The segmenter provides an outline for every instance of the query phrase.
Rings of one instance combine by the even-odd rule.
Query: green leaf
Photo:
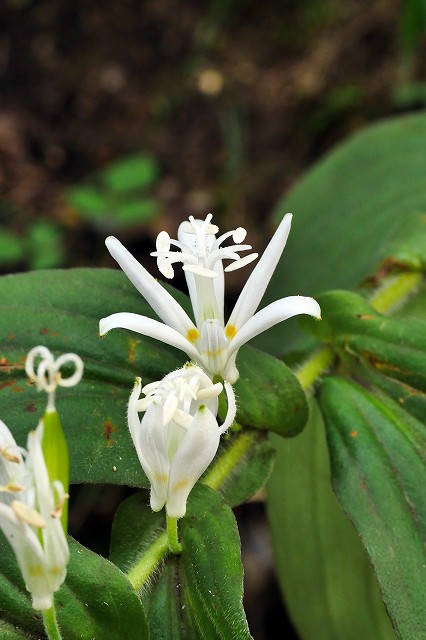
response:
[[[160,209],[158,201],[152,198],[144,198],[136,201],[124,202],[118,202],[114,208],[114,217],[124,224],[149,222],[159,214]]]
[[[81,638],[101,638],[105,640],[115,640],[128,637],[137,640],[144,640],[149,637],[143,607],[127,579],[119,569],[107,560],[83,547],[73,540],[69,539],[71,552],[66,581],[55,596],[55,601],[59,626],[66,640],[81,640]],[[37,640],[44,636],[40,613],[32,609],[30,596],[26,590],[14,555],[8,542],[1,535],[0,546],[0,628],[3,638],[14,640],[28,639]]]
[[[85,365],[83,381],[75,388],[58,389],[56,404],[69,445],[71,482],[105,482],[147,487],[148,483],[142,471],[129,435],[126,417],[127,403],[136,376],[142,376],[144,384],[158,379],[184,364],[187,358],[184,354],[162,343],[125,330],[111,331],[103,340],[98,337],[98,323],[100,318],[115,312],[126,311],[154,317],[153,312],[122,272],[112,270],[78,269],[59,271],[47,271],[0,277],[0,295],[2,302],[0,329],[3,340],[0,353],[0,403],[2,407],[2,418],[8,425],[20,445],[25,446],[27,432],[35,427],[45,408],[47,398],[29,385],[24,370],[24,362],[27,352],[36,344],[44,344],[57,356],[62,353],[75,352],[83,358]],[[291,435],[303,428],[307,409],[303,391],[291,371],[282,363],[269,356],[246,347],[241,350],[237,361],[242,373],[237,389],[241,409],[238,413],[238,420],[242,426],[273,429],[284,435]],[[173,291],[181,303],[188,309],[189,301],[185,296]]]
[[[179,532],[183,550],[180,556],[167,558],[159,576],[145,585],[144,601],[146,605],[151,640],[191,639],[216,640],[234,638],[242,640],[251,638],[242,605],[242,583],[243,571],[241,563],[238,530],[231,510],[216,492],[198,483],[189,496],[187,516],[179,521]],[[143,566],[149,560],[153,542],[153,533],[159,533],[159,514],[152,514],[146,505],[144,494],[135,494],[120,505],[112,528],[111,560],[128,573],[137,561]]]
[[[6,229],[0,229],[0,265],[7,265],[15,263],[25,258],[25,244],[22,238],[21,238],[16,234]]]
[[[273,468],[275,457],[275,449],[270,443],[264,434],[254,431],[245,430],[223,437],[215,460],[202,478],[202,482],[219,491],[229,505],[234,507],[248,500],[264,486]]]
[[[340,291],[326,293],[318,297],[322,310],[323,322],[315,324],[304,321],[304,326],[309,327],[323,340],[331,341],[338,350],[343,360],[347,359],[347,354],[355,356],[364,363],[388,376],[401,381],[421,391],[426,391],[426,321],[413,317],[387,317],[377,312],[358,294]]]
[[[105,184],[112,190],[120,193],[136,189],[142,189],[153,184],[158,177],[159,169],[157,161],[152,156],[140,153],[120,159],[103,171],[102,178]]]
[[[412,214],[405,216],[395,234],[386,245],[382,251],[382,255],[387,264],[392,265],[392,263],[406,267],[415,270],[426,269],[426,213],[422,212],[416,212]]]
[[[237,358],[237,365],[240,376],[234,387],[238,402],[237,421],[244,426],[264,430],[271,430],[285,437],[290,437],[299,433],[306,423],[308,416],[308,408],[305,395],[296,377],[282,361],[256,349],[243,347]]]
[[[107,197],[95,186],[87,184],[74,187],[68,191],[67,198],[71,206],[75,208],[80,215],[84,218],[95,218],[107,214],[111,207]]]
[[[29,247],[29,269],[44,269],[59,267],[63,261],[63,251],[61,245],[61,235],[57,227],[48,221],[41,221],[35,223],[29,227],[28,232],[27,240]]]
[[[378,398],[355,384],[339,378],[330,377],[325,379],[321,389],[320,404],[325,420],[330,452],[334,488],[343,507],[354,523],[372,560],[387,608],[399,637],[405,640],[416,640],[424,634],[425,625],[424,604],[426,600],[425,568],[426,564],[426,492],[426,436],[424,427],[389,398]]]
[[[375,268],[378,255],[402,224],[406,216],[416,211],[426,211],[426,182],[424,178],[424,151],[426,143],[426,115],[421,113],[386,120],[363,129],[339,145],[316,164],[277,205],[275,216],[277,223],[288,210],[294,213],[292,229],[283,257],[275,272],[264,298],[264,304],[283,297],[283,281],[286,295],[314,295],[331,288],[353,289]],[[257,337],[256,344],[275,354],[283,353],[285,349],[297,348],[296,339],[301,339],[296,322],[291,320]]]
[[[391,640],[394,635],[379,594],[377,583],[365,551],[355,531],[343,513],[331,489],[329,464],[323,422],[317,405],[312,398],[310,419],[303,433],[295,439],[285,440],[270,436],[277,450],[276,464],[267,486],[267,504],[277,573],[287,608],[295,626],[303,640]]]

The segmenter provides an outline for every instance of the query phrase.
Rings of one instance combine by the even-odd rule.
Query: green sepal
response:
[[[426,438],[424,426],[389,398],[376,396],[356,384],[340,378],[328,377],[323,381],[319,399],[326,426],[332,469],[333,486],[341,504],[355,525],[372,560],[385,602],[399,638],[406,640],[416,640],[423,635],[425,627],[424,604],[426,600],[425,568],[426,564]]]
[[[69,490],[69,455],[67,442],[65,437],[57,411],[46,411],[43,417],[44,431],[43,430],[42,448],[50,482],[58,480],[62,483],[65,493],[68,494]],[[68,521],[68,500],[66,499],[62,507],[61,523],[66,534],[67,533]]]

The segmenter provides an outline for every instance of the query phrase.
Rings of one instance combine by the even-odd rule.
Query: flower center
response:
[[[215,266],[218,261],[227,260],[231,261],[224,271],[231,271],[243,267],[257,258],[258,254],[254,253],[241,257],[238,253],[252,249],[251,245],[242,244],[246,236],[246,230],[241,227],[215,238],[219,228],[211,223],[212,215],[208,214],[204,221],[196,219],[192,216],[180,226],[181,241],[171,239],[167,232],[163,231],[158,235],[156,243],[156,251],[150,254],[157,258],[157,265],[161,273],[170,280],[174,275],[173,264],[179,262],[183,263],[183,269],[196,275],[214,279],[218,274],[215,270]],[[221,246],[230,236],[235,244]],[[170,250],[172,246],[177,247],[178,250]]]

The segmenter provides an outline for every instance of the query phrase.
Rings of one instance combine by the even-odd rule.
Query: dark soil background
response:
[[[255,250],[262,250],[271,235],[270,215],[277,201],[321,155],[347,136],[377,119],[426,106],[426,92],[422,83],[426,68],[421,29],[397,0],[211,0],[207,2],[191,0],[2,0],[0,7],[0,226],[21,242],[34,221],[44,221],[55,230],[59,250],[51,266],[114,266],[102,242],[109,231],[108,223],[88,221],[68,202],[67,191],[126,154],[144,151],[157,161],[160,173],[153,190],[159,213],[147,223],[125,225],[116,232],[134,254],[154,272],[156,263],[149,255],[159,231],[166,228],[174,238],[179,222],[189,214],[202,217],[211,210],[215,222],[226,230],[245,225]],[[262,499],[235,510],[242,534],[246,581],[245,605],[255,640],[275,639],[291,632],[274,578],[273,565]],[[126,491],[119,488],[96,487],[89,490],[74,489],[71,517],[71,533],[92,548],[106,553],[112,514]],[[20,253],[0,261],[2,273],[27,269],[32,266]],[[235,296],[245,273],[236,272],[230,280],[229,301]]]

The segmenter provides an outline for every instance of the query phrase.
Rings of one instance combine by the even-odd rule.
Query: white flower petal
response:
[[[167,500],[167,489],[169,480],[170,464],[166,450],[165,435],[162,422],[163,414],[163,408],[160,403],[151,405],[143,416],[139,437],[140,447],[144,454],[145,464],[144,470],[151,484],[151,507],[153,511],[159,511],[163,507]]]
[[[319,305],[313,298],[301,296],[290,296],[274,302],[269,305],[257,313],[248,320],[236,334],[234,339],[231,341],[228,353],[230,355],[251,339],[274,325],[291,317],[301,314],[307,314],[315,317],[319,319],[321,316],[321,311]]]
[[[283,251],[290,231],[292,216],[291,214],[286,214],[283,219],[263,254],[247,281],[237,301],[229,319],[228,324],[234,327],[238,331],[243,325],[254,313],[259,305]]]
[[[213,459],[218,449],[220,438],[220,431],[215,417],[206,406],[201,405],[193,419],[192,423],[183,438],[171,464],[169,483],[166,508],[168,516],[174,518],[180,518],[185,515],[187,498],[194,485],[207,468]]]
[[[198,360],[200,356],[198,351],[189,341],[173,328],[153,319],[133,313],[121,312],[109,316],[100,320],[99,328],[99,332],[101,336],[105,335],[110,330],[116,328],[121,328],[131,330],[146,336],[154,338],[183,351],[191,358]],[[199,334],[192,324],[193,330],[198,335]]]
[[[149,467],[142,450],[140,443],[141,421],[138,414],[139,397],[141,392],[141,378],[137,377],[135,381],[135,384],[129,399],[127,415],[129,428],[133,443],[140,462],[144,470]]]
[[[227,413],[224,423],[220,426],[220,433],[223,434],[233,423],[235,419],[236,415],[236,400],[232,385],[228,381],[224,381],[224,385],[227,397],[228,406]]]
[[[157,314],[161,320],[181,334],[185,336],[194,326],[192,321],[176,300],[162,286],[132,255],[116,238],[110,236],[105,241],[106,245],[112,256],[118,263],[129,279]]]
[[[0,420],[0,486],[7,486],[10,482],[14,482],[18,483],[25,468],[20,448],[18,447],[12,434],[4,422]],[[1,494],[1,501],[9,503],[14,499],[13,495]]]
[[[10,507],[0,503],[0,527],[14,550],[24,581],[33,598],[33,607],[38,610],[49,609],[53,603],[53,593],[50,586],[45,566],[44,553],[40,541],[30,526],[20,521],[13,512]]]

